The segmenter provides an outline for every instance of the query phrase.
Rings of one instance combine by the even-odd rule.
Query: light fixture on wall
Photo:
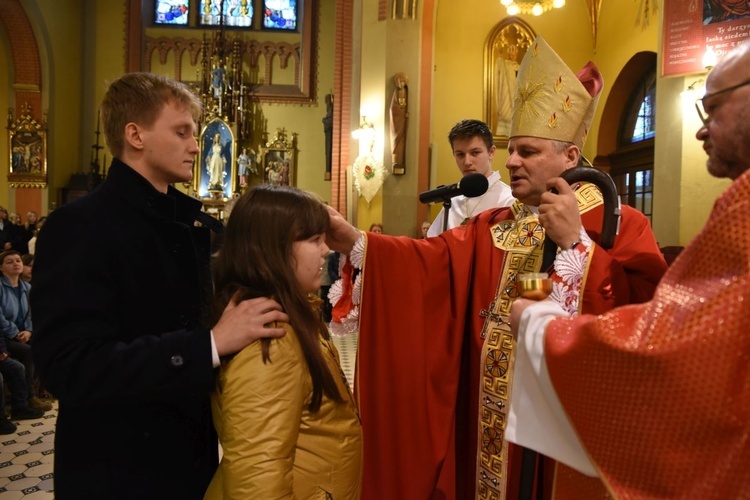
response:
[[[705,81],[703,78],[699,78],[699,79],[690,84],[680,95],[687,99],[691,104],[697,98],[701,97],[705,92]]]
[[[360,127],[352,132],[352,136],[356,139],[362,141],[374,141],[375,136],[375,132],[374,125],[368,121],[367,116],[362,116],[361,121]]]
[[[701,98],[705,93],[705,81],[702,77],[693,82],[684,90],[680,94],[681,96],[683,116],[688,116],[693,117],[690,119],[697,119],[694,107],[697,99]]]
[[[550,10],[563,7],[565,4],[565,0],[500,0],[501,4],[505,6],[508,15],[529,14],[538,16]]]
[[[717,55],[710,46],[707,46],[702,59],[702,63],[705,69],[709,71],[716,65],[717,61]]]

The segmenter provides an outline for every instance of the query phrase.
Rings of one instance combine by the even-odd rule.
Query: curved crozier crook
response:
[[[588,182],[597,186],[603,196],[604,212],[601,237],[598,244],[606,249],[612,248],[619,230],[621,208],[616,186],[612,178],[606,173],[591,167],[581,166],[566,170],[560,176],[571,185],[580,182]],[[557,251],[557,245],[547,236],[544,243],[542,270],[546,270],[553,264]]]

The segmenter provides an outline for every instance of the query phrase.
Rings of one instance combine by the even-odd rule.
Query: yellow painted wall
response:
[[[51,209],[58,196],[58,189],[68,184],[71,173],[85,169],[83,154],[78,144],[82,126],[82,116],[81,111],[83,97],[80,86],[83,64],[82,54],[84,29],[82,17],[84,2],[81,0],[68,2],[39,2],[39,13],[42,17],[36,20],[46,39],[37,41],[42,52],[47,52],[47,67],[42,67],[42,72],[47,74],[45,81],[49,83],[48,96],[49,126],[48,145],[49,198]],[[30,10],[29,14],[33,21],[34,12]]]
[[[97,0],[95,22],[94,61],[89,71],[92,76],[94,94],[88,99],[93,106],[92,115],[87,117],[95,127],[94,121],[98,112],[98,107],[106,91],[108,83],[116,79],[124,73],[126,67],[125,58],[125,23],[124,19],[125,13],[125,6],[123,1],[117,1]],[[105,145],[102,140],[101,145]]]
[[[0,206],[8,208],[9,195],[9,191],[6,172],[8,171],[10,164],[8,138],[7,131],[2,131],[0,141],[0,173],[0,202]],[[7,99],[11,94],[12,78],[10,70],[0,71],[0,110],[7,110],[11,106]],[[0,68],[10,68],[10,49],[7,42],[7,34],[0,24]]]
[[[418,179],[418,141],[420,122],[420,47],[421,23],[416,19],[389,19],[378,21],[378,0],[364,0],[362,12],[361,78],[358,110],[374,125],[375,135],[373,155],[382,162],[386,173],[392,170],[392,159],[390,137],[390,108],[395,86],[392,79],[396,73],[405,73],[408,78],[409,98],[407,107],[409,115],[406,134],[405,163],[405,175],[387,175],[379,194],[368,204],[363,197],[358,197],[356,225],[362,229],[368,229],[372,223],[382,223],[387,234],[415,236],[417,207],[415,197]],[[367,154],[368,145],[361,143],[360,154]]]
[[[360,78],[359,114],[366,117],[375,129],[375,143],[373,147],[373,155],[382,161],[390,159],[390,155],[384,155],[388,137],[385,133],[386,120],[385,111],[387,105],[386,89],[388,78],[386,71],[387,51],[385,51],[387,27],[386,22],[377,21],[378,0],[363,0],[362,5],[361,47],[362,67]],[[368,229],[372,223],[383,223],[383,187],[369,204],[363,197],[357,197],[357,227],[364,230]],[[352,164],[358,154],[366,154],[367,145],[362,142],[352,150]]]

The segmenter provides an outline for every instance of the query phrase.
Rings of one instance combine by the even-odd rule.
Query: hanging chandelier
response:
[[[508,15],[529,14],[537,16],[555,8],[562,8],[565,4],[565,0],[500,0],[501,4],[505,6],[507,11]]]

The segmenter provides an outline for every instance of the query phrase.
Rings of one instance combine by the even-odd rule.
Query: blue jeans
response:
[[[9,357],[0,362],[0,373],[7,382],[11,395],[11,401],[14,409],[24,409],[28,407],[28,395],[26,386],[24,365],[15,359]],[[4,407],[4,400],[2,402]]]

